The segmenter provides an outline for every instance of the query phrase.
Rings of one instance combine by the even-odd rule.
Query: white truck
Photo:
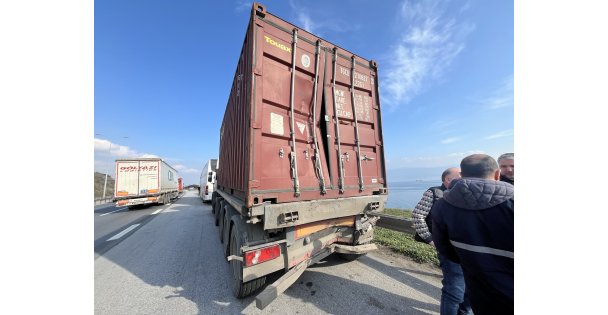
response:
[[[217,159],[209,159],[206,163],[202,170],[200,177],[200,186],[199,195],[203,202],[211,202],[213,193],[215,189],[216,178],[216,174],[218,161]]]
[[[127,206],[130,208],[137,205],[150,204],[152,203],[165,204],[178,197],[178,171],[159,158],[136,158],[134,159],[120,159],[116,160],[116,174],[114,200],[117,206]]]

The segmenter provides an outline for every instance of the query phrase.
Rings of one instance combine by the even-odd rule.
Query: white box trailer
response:
[[[204,166],[201,173],[200,178],[200,183],[199,194],[203,202],[209,202],[212,200],[212,196],[215,189],[216,178],[216,174],[218,161],[217,159],[210,159]]]
[[[120,159],[116,160],[115,186],[114,199],[116,202],[116,206],[127,206],[131,207],[137,205],[155,203],[164,204],[170,202],[170,200],[178,197],[178,171],[159,158],[137,158],[135,159]]]

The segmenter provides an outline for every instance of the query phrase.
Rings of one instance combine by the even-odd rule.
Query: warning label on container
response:
[[[305,124],[300,122],[296,122],[296,124],[301,134],[304,135],[304,131],[306,127],[306,125]]]
[[[270,115],[270,129],[271,133],[279,135],[284,135],[284,131],[283,116],[271,112]]]

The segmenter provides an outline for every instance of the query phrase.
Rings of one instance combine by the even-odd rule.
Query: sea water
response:
[[[418,202],[419,202],[423,194],[429,187],[436,186],[440,186],[441,184],[440,180],[435,181],[421,180],[414,180],[410,181],[390,182],[388,184],[388,198],[385,207],[390,208],[408,209],[413,210]]]

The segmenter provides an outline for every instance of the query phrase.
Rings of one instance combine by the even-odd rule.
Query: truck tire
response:
[[[224,199],[220,197],[218,197],[215,202],[212,206],[212,213],[215,214],[215,213],[220,201]]]
[[[230,263],[232,271],[232,280],[233,282],[232,287],[233,295],[237,298],[243,298],[252,294],[262,287],[266,281],[266,277],[261,277],[245,283],[242,280],[242,276],[243,262],[236,260],[231,260]],[[243,256],[240,249],[242,245],[242,240],[238,229],[238,225],[233,225],[230,235],[230,255]]]
[[[226,203],[224,200],[222,200],[219,202],[219,206],[216,209],[214,214],[215,216],[215,226],[218,226],[219,224],[219,213],[222,208],[223,208]]]
[[[226,205],[220,209],[218,219],[219,217],[219,227],[218,227],[220,243],[223,243],[223,232],[225,224],[224,219],[227,205]]]

